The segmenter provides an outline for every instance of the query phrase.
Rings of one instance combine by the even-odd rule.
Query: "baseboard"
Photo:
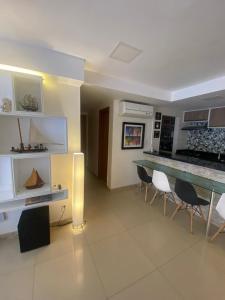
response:
[[[137,184],[127,185],[129,186],[124,186],[116,188],[109,188],[109,187],[107,188],[111,191],[120,191],[134,189],[132,188],[137,187],[138,183]]]
[[[72,223],[72,218],[66,218],[68,219],[63,219],[63,220],[59,222],[60,221],[51,222],[50,225],[52,227],[62,226]]]
[[[16,231],[14,232],[7,233],[1,234],[0,235],[0,239],[9,239],[13,238],[18,237],[18,232]]]

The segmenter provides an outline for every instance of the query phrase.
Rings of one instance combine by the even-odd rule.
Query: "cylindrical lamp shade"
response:
[[[72,196],[72,211],[73,227],[76,228],[82,227],[84,223],[83,217],[84,211],[84,154],[82,153],[74,153],[73,156],[73,175]]]

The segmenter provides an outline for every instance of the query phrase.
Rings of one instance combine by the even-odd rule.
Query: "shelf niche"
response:
[[[26,114],[30,114],[39,115],[43,113],[42,77],[33,75],[23,74],[18,73],[14,72],[4,71],[0,70],[0,105],[2,105],[3,99],[9,99],[12,105],[12,109],[10,113]],[[4,115],[10,112],[2,112]]]
[[[41,113],[42,111],[42,78],[37,76],[30,76],[32,75],[27,76],[23,75],[13,75],[14,94],[15,108],[17,112],[37,113]],[[28,96],[29,94],[35,101],[36,106],[37,104],[37,109],[36,111],[28,110],[24,109],[21,104],[23,103],[24,99],[24,97]]]
[[[29,197],[33,197],[37,195],[42,195],[47,193],[51,191],[51,178],[50,169],[51,171],[50,157],[44,157],[23,158],[13,158],[13,173],[15,189],[15,198],[21,198],[21,199]],[[37,170],[40,176],[45,183],[42,187],[34,189],[27,189],[23,186],[27,180],[31,175],[33,169]]]
[[[48,148],[48,153],[63,153],[67,152],[67,125],[66,118],[62,117],[18,117],[20,121],[21,130],[22,134],[23,142],[25,146],[29,144],[33,146],[37,144],[42,144]],[[0,116],[0,141],[1,139],[0,148],[0,154],[10,154],[12,155],[17,153],[10,152],[12,146],[16,148],[20,145],[19,133],[18,126],[18,122],[16,116]]]

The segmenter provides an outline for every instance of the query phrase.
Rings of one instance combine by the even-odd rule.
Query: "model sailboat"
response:
[[[28,178],[24,185],[26,188],[27,189],[34,189],[42,187],[45,183],[44,182],[40,176],[37,170],[33,169],[32,172],[31,176]]]
[[[47,148],[42,145],[50,144],[53,144],[53,141],[52,141],[41,132],[40,131],[34,124],[32,120],[30,120],[29,140],[29,145],[40,145],[38,146],[42,149],[46,149],[47,151]]]
[[[19,117],[17,120],[18,122],[18,126],[20,142],[20,146],[16,148],[12,146],[11,150],[12,152],[21,153],[28,153],[41,152],[45,152],[49,149],[45,146],[49,144],[59,145],[63,145],[64,144],[57,143],[48,138],[48,137],[37,128],[31,118],[31,121],[30,119],[29,138],[29,142],[27,146],[24,145],[22,135]]]

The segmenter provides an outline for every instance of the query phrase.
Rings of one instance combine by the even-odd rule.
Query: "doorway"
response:
[[[99,147],[98,154],[98,177],[104,181],[106,183],[107,183],[107,179],[108,159],[108,149],[109,129],[109,107],[102,109],[99,112],[99,138],[98,143]]]

